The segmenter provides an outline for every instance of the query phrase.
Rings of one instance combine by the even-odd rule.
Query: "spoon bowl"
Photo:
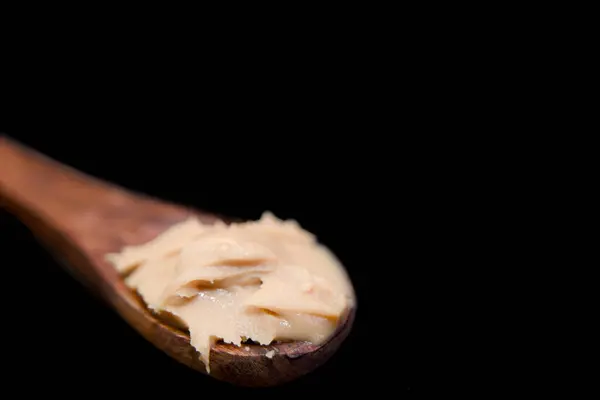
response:
[[[204,223],[213,223],[226,218],[136,193],[92,177],[49,158],[6,137],[0,137],[0,204],[22,221],[75,278],[100,297],[145,338],[174,359],[206,375],[205,367],[186,333],[166,323],[149,311],[136,293],[126,286],[121,276],[104,258],[106,254],[120,251],[124,246],[142,244],[152,239],[170,227],[194,215]],[[339,347],[351,329],[355,313],[353,308],[346,311],[333,335],[324,344],[316,345],[306,342],[275,343],[268,346],[253,345],[238,347],[234,345],[218,343],[211,347],[211,377],[242,386],[272,386],[293,380],[313,370],[330,358]],[[265,356],[270,349],[276,351],[271,359]]]

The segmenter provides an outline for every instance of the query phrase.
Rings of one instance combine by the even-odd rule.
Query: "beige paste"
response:
[[[209,372],[210,346],[218,340],[240,346],[248,338],[265,346],[276,340],[297,340],[320,344],[332,334],[344,310],[354,304],[353,289],[343,267],[331,252],[317,241],[315,236],[304,230],[293,220],[283,221],[266,212],[260,220],[243,223],[206,225],[193,218],[176,225],[146,244],[126,247],[119,253],[108,254],[106,257],[120,273],[127,274],[126,283],[140,294],[150,309],[158,313],[170,313],[184,326],[189,329],[192,344],[198,351]],[[274,353],[268,352],[267,357],[272,357]]]

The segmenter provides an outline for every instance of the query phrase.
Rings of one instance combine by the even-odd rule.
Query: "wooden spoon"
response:
[[[207,372],[196,351],[190,344],[188,335],[156,318],[145,306],[136,294],[125,285],[123,279],[104,258],[105,253],[118,251],[125,245],[134,245],[146,242],[176,223],[180,222],[192,215],[197,215],[204,223],[212,223],[217,220],[217,216],[134,193],[84,174],[48,158],[4,136],[0,136],[0,204],[20,219],[75,277],[108,303],[133,327],[150,342],[176,360],[203,373]],[[336,351],[351,329],[355,313],[353,308],[343,316],[337,330],[327,342],[319,346],[304,342],[279,343],[268,346],[250,346],[250,351],[229,344],[216,344],[210,349],[211,371],[210,376],[242,386],[271,386],[295,379],[322,364]],[[265,353],[270,350],[277,350],[272,358],[266,358]]]

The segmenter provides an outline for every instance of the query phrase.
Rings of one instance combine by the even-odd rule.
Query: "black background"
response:
[[[53,105],[50,112],[40,105],[53,103],[51,97],[34,100],[34,108],[12,107],[0,120],[0,131],[78,170],[144,193],[202,209],[243,218],[257,218],[266,209],[280,217],[296,219],[336,253],[348,270],[358,296],[358,311],[353,331],[339,351],[324,367],[290,384],[260,391],[279,395],[326,390],[349,396],[357,390],[388,391],[405,394],[414,391],[418,349],[415,332],[421,329],[415,315],[419,305],[416,275],[431,263],[431,241],[437,233],[433,215],[438,199],[433,193],[431,143],[417,144],[407,135],[399,135],[371,112],[362,115],[353,108],[330,114],[321,109],[258,106],[246,112],[187,106],[169,108],[129,106],[126,99],[115,104],[77,105],[76,97]],[[241,394],[250,392],[214,380],[183,367],[150,345],[102,303],[91,296],[44,251],[22,224],[6,213],[0,214],[0,230],[6,283],[11,286],[4,299],[6,319],[14,331],[18,352],[5,358],[17,376],[28,373],[49,394],[81,394],[80,386],[106,394],[119,393],[142,395],[179,390],[181,394],[200,395],[217,390]],[[28,307],[37,301],[44,306],[40,312]],[[392,333],[378,336],[381,326]]]

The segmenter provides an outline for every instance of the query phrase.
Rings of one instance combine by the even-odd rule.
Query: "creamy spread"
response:
[[[168,314],[180,325],[188,328],[192,344],[199,352],[208,372],[210,348],[218,339],[239,346],[248,339],[266,346],[276,340],[299,340],[320,344],[332,334],[344,311],[353,305],[354,299],[353,289],[344,269],[333,254],[294,220],[283,221],[266,211],[260,220],[242,223],[205,225],[194,217],[172,227],[151,241],[139,246],[127,246],[119,253],[108,254],[106,258],[121,274],[128,274],[126,284],[137,291],[150,309],[159,314]],[[269,351],[265,355],[271,359],[275,352]]]

